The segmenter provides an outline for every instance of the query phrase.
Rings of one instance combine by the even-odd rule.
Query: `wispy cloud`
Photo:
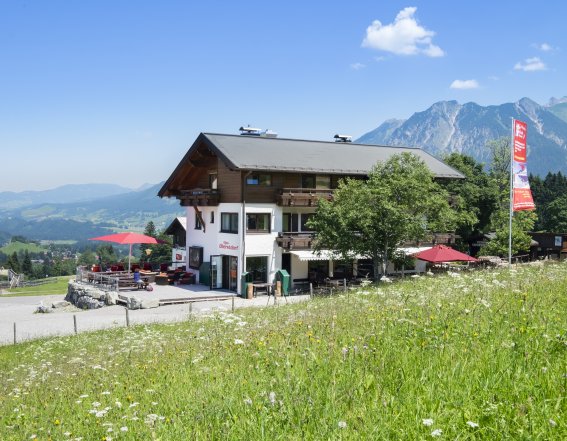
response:
[[[351,69],[356,70],[360,70],[366,67],[366,65],[358,62],[357,62],[350,65]]]
[[[469,80],[455,80],[451,83],[450,88],[453,89],[459,89],[463,90],[470,89],[475,89],[479,88],[479,84],[476,80],[473,79]]]
[[[519,70],[527,72],[530,72],[546,70],[547,68],[544,62],[538,57],[531,58],[527,58],[522,62],[515,63],[514,70]]]
[[[532,47],[534,47],[539,50],[543,52],[550,52],[554,50],[555,48],[549,44],[547,43],[542,43],[540,44],[533,44]]]
[[[414,16],[417,10],[417,7],[406,7],[398,13],[393,23],[384,25],[378,20],[373,21],[371,25],[366,29],[366,35],[362,43],[363,47],[389,52],[399,55],[416,55],[421,54],[431,57],[441,57],[445,55],[444,51],[440,47],[432,44],[432,38],[436,32],[427,29],[420,25]]]

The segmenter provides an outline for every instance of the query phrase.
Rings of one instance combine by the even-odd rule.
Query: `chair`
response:
[[[160,266],[160,272],[167,272],[168,270],[169,264],[167,263],[161,263]]]
[[[143,265],[143,270],[146,271],[152,271],[152,267],[151,263],[147,262],[146,261]]]
[[[132,264],[131,267],[131,271],[135,271],[136,269],[140,269],[140,265],[138,264]]]

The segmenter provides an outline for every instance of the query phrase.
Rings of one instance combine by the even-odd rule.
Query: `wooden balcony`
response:
[[[307,250],[311,249],[312,245],[315,235],[312,233],[279,233],[276,239],[276,243],[281,247],[287,250]]]
[[[279,206],[316,207],[319,199],[323,198],[330,201],[333,197],[333,189],[317,189],[295,188],[282,188],[277,196],[277,203]]]
[[[195,188],[190,190],[184,190],[180,191],[177,197],[181,201],[180,204],[182,206],[218,206],[220,199],[220,194],[219,190]]]

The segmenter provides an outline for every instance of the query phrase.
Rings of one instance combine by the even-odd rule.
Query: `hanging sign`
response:
[[[521,121],[513,120],[513,160],[512,164],[513,170],[513,211],[530,210],[534,210],[535,206],[532,195],[529,183],[526,165],[527,159],[527,124]]]

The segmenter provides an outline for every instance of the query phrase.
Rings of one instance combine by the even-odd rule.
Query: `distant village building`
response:
[[[404,152],[411,152],[422,159],[436,178],[461,179],[463,175],[421,149],[364,145],[351,143],[349,136],[337,135],[336,142],[327,142],[277,138],[273,132],[261,132],[257,129],[241,128],[242,135],[203,133],[199,135],[159,192],[159,197],[176,197],[186,209],[186,242],[179,236],[184,222],[178,217],[166,231],[174,235],[177,249],[186,248],[185,265],[196,273],[200,281],[210,284],[212,289],[226,289],[240,293],[243,273],[247,272],[252,281],[272,282],[278,269],[287,270],[295,287],[323,277],[342,278],[368,274],[372,267],[371,262],[360,260],[353,265],[335,261],[329,253],[315,254],[312,249],[314,235],[306,223],[315,211],[319,198],[331,199],[340,179],[348,177],[365,179],[375,163],[386,161],[394,155]]]

